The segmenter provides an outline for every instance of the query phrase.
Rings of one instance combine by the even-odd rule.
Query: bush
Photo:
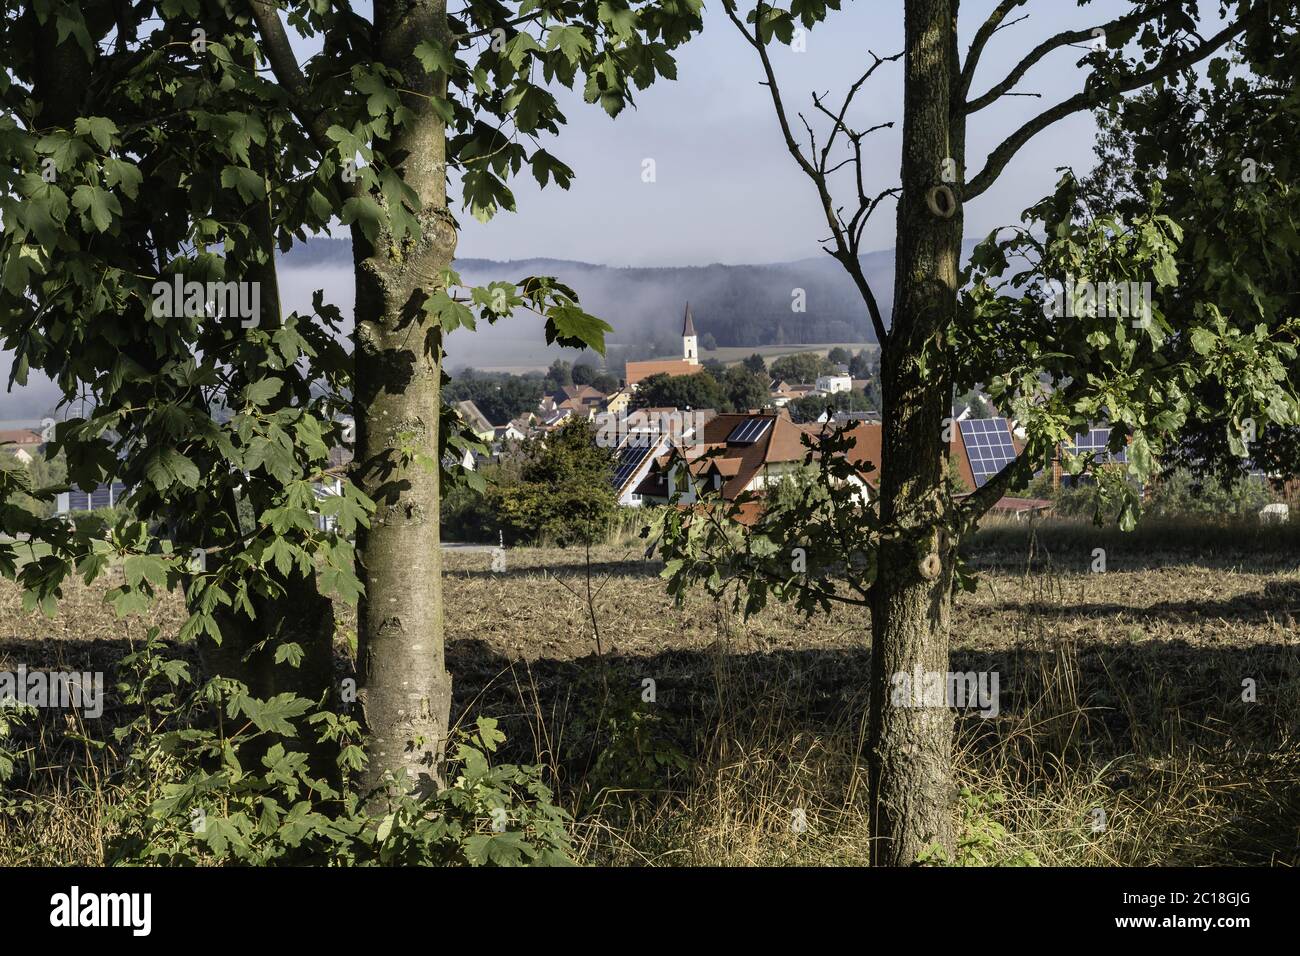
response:
[[[445,772],[450,785],[426,799],[407,794],[401,780],[376,812],[351,782],[364,763],[356,720],[287,693],[267,700],[253,699],[239,682],[217,678],[187,693],[188,665],[162,656],[154,628],[145,646],[121,661],[132,677],[125,686],[127,703],[140,709],[140,716],[113,733],[129,757],[121,783],[122,799],[113,806],[108,861],[120,865],[553,865],[572,862],[567,813],[555,806],[537,766],[491,765],[490,756],[505,738],[491,718],[480,718],[474,730],[456,735]],[[298,739],[315,740],[333,754],[334,772],[318,770],[319,754],[297,745]]]
[[[1174,517],[1209,514],[1237,517],[1256,516],[1263,507],[1276,499],[1265,480],[1245,476],[1227,481],[1212,477],[1199,480],[1188,468],[1177,468],[1165,474],[1153,485],[1143,504],[1143,513],[1158,517]]]
[[[570,420],[543,440],[524,442],[517,482],[500,481],[489,492],[489,505],[497,517],[498,524],[511,542],[549,540],[563,544],[574,541],[603,541],[617,512],[617,500],[612,484],[613,450],[597,446],[594,425],[582,420]],[[509,469],[503,467],[498,476],[509,474]]]
[[[1265,481],[1245,476],[1227,482],[1214,476],[1199,478],[1189,470],[1181,467],[1165,473],[1148,487],[1143,497],[1141,511],[1143,518],[1177,518],[1195,516],[1213,516],[1221,518],[1252,518],[1275,497]],[[1120,466],[1103,466],[1082,482],[1061,488],[1056,495],[1056,512],[1063,517],[1095,517],[1101,523],[1115,522],[1119,510],[1118,487],[1128,481]]]

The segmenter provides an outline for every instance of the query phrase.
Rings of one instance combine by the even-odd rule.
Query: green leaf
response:
[[[109,187],[120,189],[128,198],[135,199],[142,181],[142,174],[136,166],[113,157],[109,157],[104,160],[105,180]]]
[[[587,313],[575,305],[560,305],[548,310],[545,334],[547,344],[557,343],[564,347],[581,348],[590,348],[603,356],[605,353],[605,335],[613,330],[612,326],[600,319]]]
[[[241,198],[246,202],[260,201],[266,197],[264,178],[254,170],[240,166],[228,165],[223,168],[221,176],[221,185],[226,188],[235,188]]]
[[[188,488],[196,488],[200,477],[198,467],[187,457],[173,448],[161,448],[155,450],[145,462],[145,475],[158,491],[166,491],[174,484],[178,483]]]
[[[119,132],[118,127],[109,119],[105,117],[78,117],[75,122],[74,131],[80,136],[88,135],[93,139],[103,152],[108,152],[112,145],[112,137]]]
[[[366,195],[347,199],[343,204],[340,219],[345,226],[358,222],[365,237],[371,242],[375,242],[385,221],[384,211],[372,197]]]
[[[166,565],[160,556],[147,555],[131,555],[124,559],[123,564],[124,576],[131,587],[138,588],[143,580],[147,580],[151,583],[160,587],[165,587],[167,578]]]
[[[546,45],[547,50],[559,49],[566,57],[572,65],[576,65],[584,53],[590,53],[592,48],[590,39],[582,27],[574,25],[553,26],[548,33]]]
[[[113,215],[121,215],[122,209],[116,196],[100,187],[87,184],[78,185],[72,197],[72,206],[82,213],[83,221],[88,217],[90,221],[99,232],[106,232],[111,225]]]
[[[423,40],[414,49],[414,54],[427,73],[451,73],[455,67],[455,60],[451,53],[441,44],[435,41]],[[526,32],[521,32],[518,36],[526,36]]]
[[[290,642],[279,645],[276,650],[275,657],[275,663],[282,663],[287,661],[291,666],[295,668],[299,667],[304,657],[304,651],[301,645],[297,643]]]
[[[296,730],[289,720],[300,716],[308,711],[312,705],[311,701],[297,696],[290,692],[284,692],[266,701],[259,701],[245,696],[238,699],[238,708],[260,730],[283,736],[296,736]]]
[[[243,390],[243,399],[245,403],[257,406],[265,405],[269,400],[279,393],[283,386],[283,379],[276,377],[267,377],[251,383]]]

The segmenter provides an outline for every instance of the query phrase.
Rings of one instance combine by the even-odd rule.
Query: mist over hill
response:
[[[625,359],[678,354],[683,309],[689,301],[703,346],[742,347],[876,341],[868,315],[852,282],[838,263],[826,256],[769,264],[674,267],[619,267],[543,257],[506,261],[470,258],[458,259],[454,265],[465,283],[475,285],[495,280],[515,281],[530,275],[552,275],[575,289],[585,309],[609,322],[615,329],[609,338],[608,365],[617,371]],[[543,368],[556,358],[576,361],[578,351],[545,345],[540,317],[520,315],[492,326],[452,333],[447,340],[448,368],[510,369]],[[349,334],[354,295],[350,240],[316,237],[279,256],[281,293],[284,309],[310,313],[314,290],[323,290],[325,300],[342,309]],[[51,408],[60,396],[56,387],[36,371],[27,387],[0,393],[0,419],[38,416]],[[862,262],[888,323],[893,284],[893,251],[887,250],[864,255]],[[12,355],[0,351],[0,374],[7,380]],[[806,311],[793,311],[796,290],[802,290]]]
[[[553,275],[576,290],[585,309],[613,324],[611,359],[675,353],[680,347],[680,330],[685,303],[691,303],[697,329],[706,344],[710,335],[718,347],[737,347],[875,341],[869,318],[854,284],[837,262],[826,256],[790,262],[753,265],[712,264],[698,267],[619,267],[541,257],[508,261],[467,258],[456,260],[454,267],[468,285],[498,280],[514,281],[530,275]],[[473,343],[454,333],[448,344],[452,364],[485,367],[525,364],[524,353],[536,356],[531,362],[545,365],[547,355],[575,357],[573,351],[544,349],[539,328],[528,329],[529,318],[520,318],[472,333]],[[292,279],[347,276],[351,266],[350,243],[341,239],[312,239],[281,259]],[[887,318],[893,283],[893,251],[883,251],[863,256],[864,267]],[[793,309],[798,289],[805,311]]]

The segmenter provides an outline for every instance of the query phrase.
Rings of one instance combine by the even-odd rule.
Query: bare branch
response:
[[[843,118],[855,94],[881,64],[899,59],[904,54],[883,58],[872,53],[873,63],[851,87],[839,112],[831,115],[815,95],[814,104],[834,120],[829,140],[819,154],[811,128],[802,114],[797,114],[810,138],[811,157],[805,154],[797,140],[781,94],[777,78],[758,26],[751,32],[739,16],[734,0],[724,0],[723,6],[728,17],[758,54],[766,78],[762,84],[768,88],[786,146],[799,167],[816,187],[824,215],[832,234],[829,240],[835,248],[825,250],[840,262],[853,279],[868,309],[874,330],[882,350],[887,347],[888,336],[878,304],[862,270],[858,255],[859,228],[855,228],[874,207],[867,200],[861,186],[860,140],[863,135],[854,132],[844,125]],[[839,132],[844,132],[854,144],[858,175],[860,207],[849,225],[843,221],[831,195],[827,182],[829,149]],[[761,18],[763,3],[759,0],[756,10]]]
[[[974,77],[978,61],[988,41],[1001,27],[1005,18],[1015,9],[1025,4],[1028,0],[1002,0],[977,32],[968,51],[959,86],[959,99],[964,101]]]
[[[971,179],[963,194],[963,201],[977,197],[995,181],[1010,160],[1029,139],[1056,122],[1074,113],[1097,106],[1105,99],[1141,88],[1197,63],[1225,45],[1244,30],[1247,24],[1244,17],[1202,43],[1180,54],[1165,57],[1150,69],[1139,71],[1113,85],[1099,85],[1069,98],[1022,125],[991,152],[983,169]]]
[[[1105,35],[1124,31],[1131,27],[1153,20],[1166,13],[1181,6],[1181,0],[1168,0],[1155,7],[1136,10],[1096,27],[1060,32],[1039,44],[1017,64],[1005,78],[984,94],[970,101],[966,107],[966,112],[970,114],[986,107],[1008,93],[1031,68],[1052,52],[1066,46],[1090,40],[1099,29]]]
[[[883,63],[898,61],[905,54],[905,50],[888,57],[880,57],[872,51],[867,52],[873,59],[873,63],[851,87],[846,95],[838,114],[831,114],[821,103],[819,98],[814,95],[814,101],[819,109],[832,119],[834,123],[831,135],[827,142],[822,158],[823,165],[839,131],[843,130],[851,138],[854,134],[844,125],[844,119],[854,98],[865,83]]]

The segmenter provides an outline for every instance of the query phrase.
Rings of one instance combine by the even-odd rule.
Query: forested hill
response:
[[[850,278],[836,262],[824,254],[819,258],[760,265],[710,265],[694,267],[617,267],[543,258],[503,262],[481,259],[459,259],[454,266],[466,282],[476,284],[495,279],[515,280],[534,274],[553,275],[575,288],[585,309],[610,321],[617,331],[610,339],[624,344],[659,343],[665,352],[676,352],[684,304],[690,301],[703,346],[710,335],[718,347],[875,341],[869,317]],[[294,248],[282,261],[287,268],[320,268],[350,262],[350,244],[343,240],[315,239]],[[863,256],[866,274],[887,317],[892,294],[892,250]],[[806,311],[794,311],[796,290],[802,290]]]

